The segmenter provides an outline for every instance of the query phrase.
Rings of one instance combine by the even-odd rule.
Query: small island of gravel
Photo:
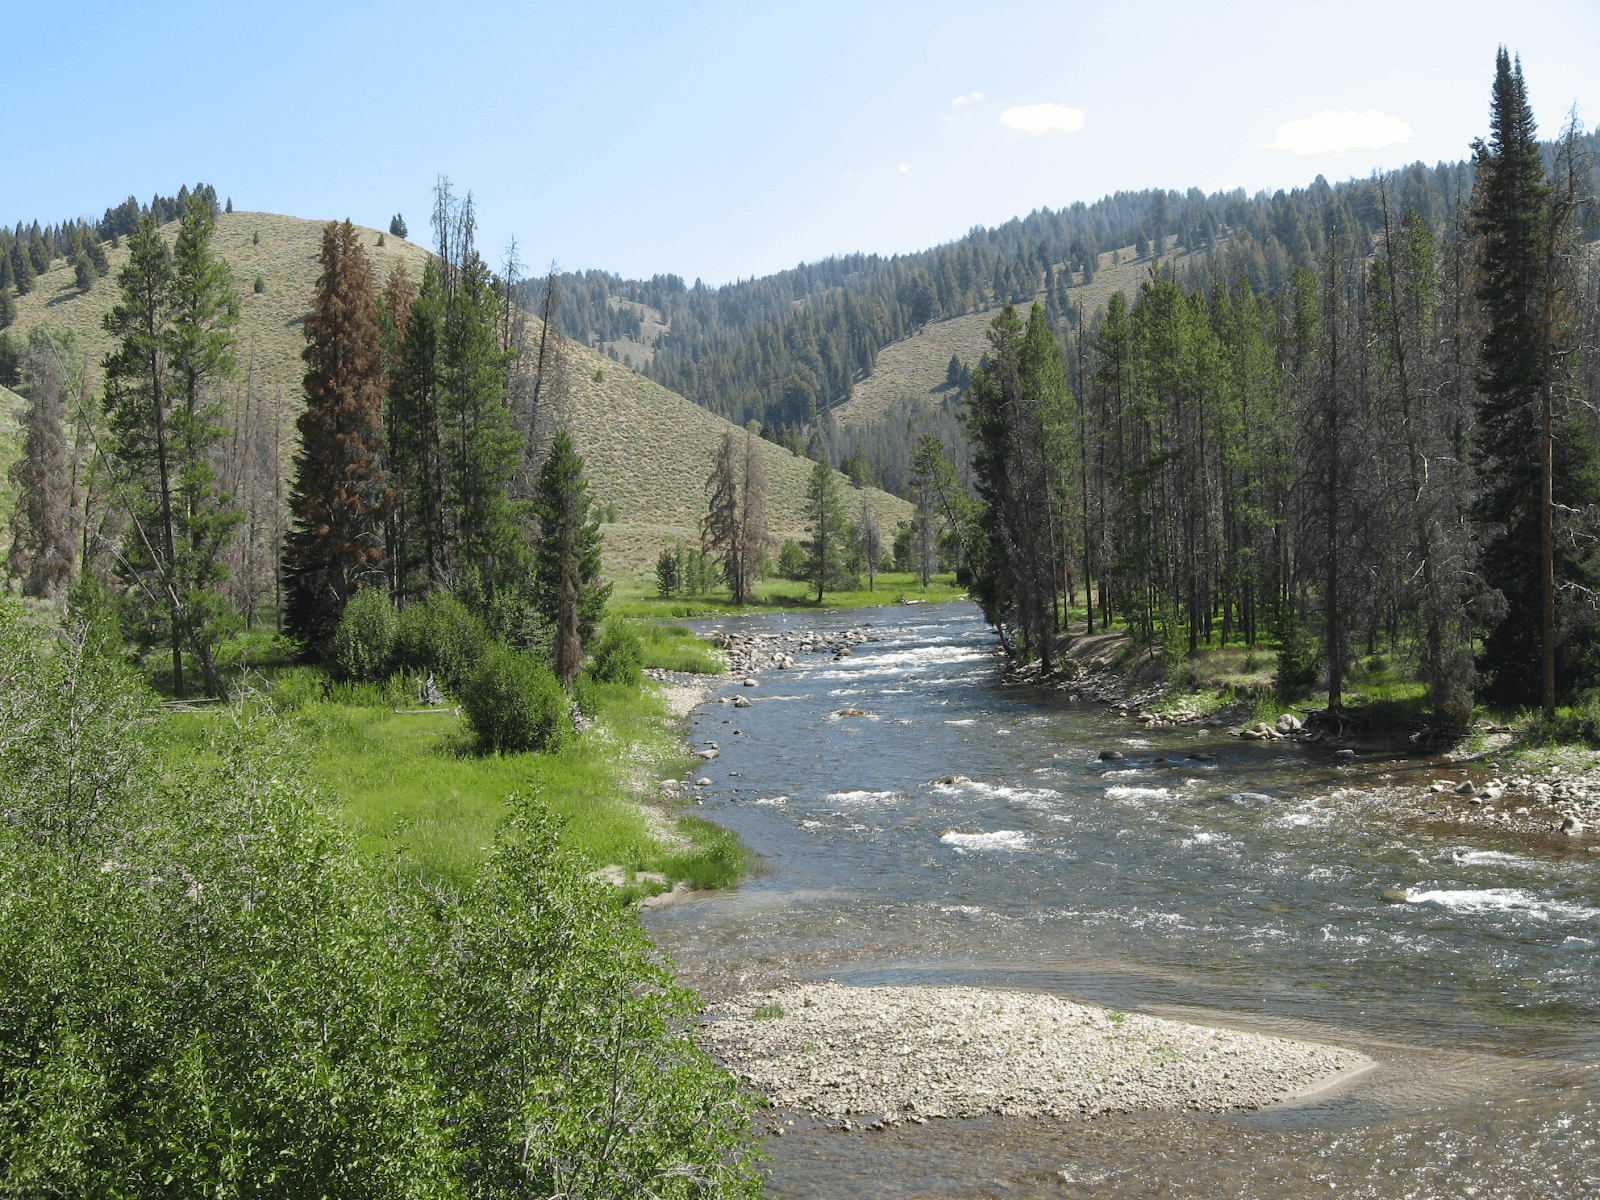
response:
[[[1083,1005],[1045,994],[960,987],[845,987],[831,981],[743,995],[714,1006],[703,1038],[709,1050],[778,1105],[829,1117],[881,1113],[893,1118],[974,1117],[986,1114],[1063,1117],[1100,1112],[1255,1109],[1324,1089],[1373,1066],[1372,1059],[1348,1049],[1238,1031],[1217,1029]]]

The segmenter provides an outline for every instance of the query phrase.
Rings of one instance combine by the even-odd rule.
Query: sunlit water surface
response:
[[[719,745],[700,813],[737,831],[770,868],[733,893],[653,913],[649,926],[689,982],[710,996],[800,978],[835,978],[846,984],[953,983],[1037,989],[1112,1006],[1353,1045],[1381,1064],[1350,1089],[1312,1104],[1255,1114],[1109,1117],[1060,1123],[989,1118],[870,1133],[829,1132],[795,1114],[789,1137],[768,1139],[771,1193],[779,1197],[1158,1196],[1562,1197],[1600,1194],[1600,1000],[1596,987],[1600,918],[1600,863],[1560,842],[1399,825],[1384,819],[1383,788],[1431,777],[1433,763],[1387,758],[1341,767],[1317,747],[1244,743],[1187,729],[1141,733],[1103,708],[1000,682],[991,636],[970,604],[701,623],[705,630],[869,627],[876,638],[845,659],[801,654],[795,670],[763,672],[746,710],[711,702],[694,714],[691,737]],[[1421,894],[1418,905],[1382,905],[1379,892],[1397,884]],[[1124,762],[1098,762],[1104,748],[1121,750]]]

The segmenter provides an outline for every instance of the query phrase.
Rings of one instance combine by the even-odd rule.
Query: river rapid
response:
[[[736,830],[768,868],[735,891],[650,912],[647,924],[686,982],[712,998],[798,980],[835,979],[847,985],[952,984],[1031,990],[1161,1016],[1349,1046],[1380,1063],[1350,1086],[1314,1101],[1249,1113],[1116,1115],[1061,1121],[992,1117],[842,1133],[794,1112],[767,1117],[770,1194],[780,1197],[1135,1196],[1556,1197],[1600,1194],[1600,860],[1557,840],[1398,823],[1386,815],[1385,792],[1430,779],[1437,764],[1382,755],[1343,765],[1318,746],[1200,737],[1193,728],[1141,731],[1096,704],[1068,702],[1049,690],[1003,683],[993,636],[970,603],[699,622],[697,633],[862,628],[873,638],[842,660],[813,653],[718,694],[750,698],[748,709],[711,700],[690,717],[692,742],[717,746],[696,813]],[[1384,905],[1381,891],[1408,887],[1420,903]],[[1099,762],[1102,748],[1122,751],[1123,762]]]

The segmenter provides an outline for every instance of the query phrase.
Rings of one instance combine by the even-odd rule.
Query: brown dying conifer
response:
[[[322,270],[306,330],[305,410],[296,423],[303,438],[290,506],[296,522],[284,554],[288,630],[315,656],[324,652],[351,595],[362,586],[381,583],[384,545],[382,528],[395,499],[381,464],[383,371],[373,270],[353,225],[348,220],[325,227],[320,258]]]

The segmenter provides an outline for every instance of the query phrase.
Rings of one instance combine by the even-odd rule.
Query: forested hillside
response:
[[[1418,162],[1382,177],[1331,183],[1320,176],[1305,187],[1271,193],[1146,190],[1038,210],[993,229],[977,227],[958,240],[913,255],[844,255],[712,289],[671,275],[629,281],[599,270],[562,275],[562,328],[576,340],[607,350],[680,394],[740,424],[754,418],[777,432],[813,425],[819,412],[844,404],[875,370],[884,348],[931,322],[1041,299],[1054,329],[1065,335],[1079,306],[1091,316],[1104,305],[1107,289],[1087,287],[1114,262],[1150,267],[1157,246],[1163,261],[1180,255],[1177,282],[1190,292],[1247,278],[1253,291],[1276,296],[1296,268],[1315,272],[1335,228],[1348,246],[1370,247],[1381,231],[1383,200],[1402,213],[1413,208],[1434,234],[1456,219],[1471,195],[1476,173],[1471,159],[1428,166]],[[1548,140],[1540,146],[1547,169],[1554,164],[1555,144]],[[1580,140],[1591,156],[1600,143],[1591,133]]]

